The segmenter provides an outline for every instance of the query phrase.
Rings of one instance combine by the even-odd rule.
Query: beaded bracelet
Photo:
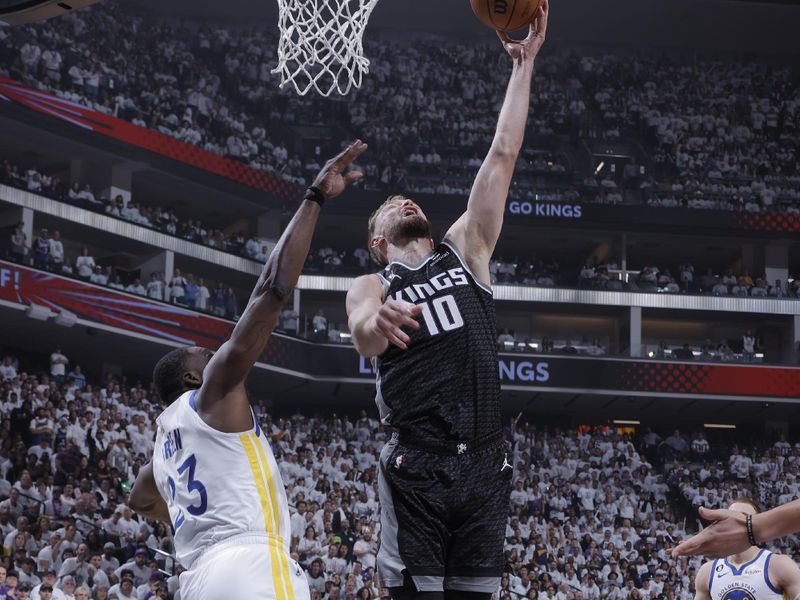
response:
[[[748,541],[752,547],[758,545],[753,532],[752,515],[748,514],[746,516],[746,532]]]

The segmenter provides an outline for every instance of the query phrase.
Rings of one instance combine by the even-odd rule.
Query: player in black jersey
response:
[[[402,196],[391,196],[369,219],[369,242],[374,258],[386,266],[381,273],[357,278],[347,295],[347,307],[353,340],[360,355],[371,358],[377,371],[377,401],[382,420],[396,430],[391,442],[383,448],[379,470],[379,493],[381,505],[381,544],[378,555],[378,568],[382,584],[391,588],[393,600],[488,599],[498,587],[504,561],[503,546],[513,472],[510,449],[501,434],[501,414],[495,315],[488,264],[501,230],[506,198],[525,131],[534,61],[545,38],[548,9],[546,0],[534,19],[528,38],[516,42],[499,33],[514,66],[492,146],[475,179],[465,213],[451,226],[442,242],[434,246],[429,222],[419,205]]]

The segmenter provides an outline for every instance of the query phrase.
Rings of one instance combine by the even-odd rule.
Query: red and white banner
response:
[[[120,329],[120,333],[131,332],[174,344],[205,347],[215,350],[229,338],[234,326],[232,322],[169,304],[68,278],[39,271],[0,260],[0,299],[17,304],[45,306],[55,313],[74,313],[79,319]],[[278,336],[273,336],[260,360],[265,363],[286,368],[303,368],[306,362],[298,341]]]
[[[500,379],[504,387],[603,394],[628,393],[674,397],[693,396],[752,399],[769,398],[797,400],[800,396],[800,368],[779,366],[672,362],[633,359],[510,354],[502,353],[499,358]],[[68,311],[85,321],[116,328],[123,335],[135,333],[173,344],[202,346],[216,349],[229,337],[234,326],[231,322],[169,304],[0,261],[0,299],[17,304],[46,306],[55,312]],[[352,346],[310,343],[282,335],[273,335],[259,361],[298,376],[345,382],[374,380],[374,373],[369,363],[357,355]]]
[[[104,135],[187,164],[290,201],[299,200],[302,189],[295,184],[267,172],[255,169],[241,163],[210,152],[150,129],[140,127],[129,122],[91,109],[83,105],[60,98],[49,93],[33,89],[10,79],[0,77],[0,99],[17,104],[98,134]]]

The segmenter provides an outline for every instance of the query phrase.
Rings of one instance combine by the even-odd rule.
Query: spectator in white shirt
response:
[[[58,384],[62,383],[66,374],[66,366],[69,362],[68,358],[61,352],[61,348],[57,346],[54,352],[50,356],[50,373]]]
[[[142,296],[146,296],[146,291],[145,287],[141,283],[140,278],[135,278],[134,281],[125,288],[125,291],[131,293]]]
[[[197,283],[197,294],[195,300],[195,304],[194,308],[204,311],[208,311],[208,301],[210,297],[210,293],[206,285],[205,287],[203,278],[198,278]]]
[[[769,296],[781,298],[786,297],[786,292],[785,288],[780,280],[776,280],[774,285],[770,286],[769,290],[768,292]]]
[[[148,283],[146,288],[147,292],[147,297],[156,300],[160,301],[164,299],[164,293],[165,287],[164,282],[159,273],[151,273],[150,280]]]
[[[56,272],[61,272],[64,262],[64,249],[63,244],[60,240],[60,231],[55,230],[52,237],[49,240],[49,258],[51,266]]]
[[[93,206],[100,206],[104,203],[101,201],[96,199],[94,194],[91,190],[90,184],[86,184],[82,190],[77,195],[78,199],[86,201],[89,204]]]
[[[281,312],[280,318],[281,330],[286,333],[293,335],[297,333],[299,321],[299,315],[293,308],[286,306]]]
[[[5,356],[0,364],[0,380],[14,380],[17,376],[17,371],[14,365],[14,361],[13,357],[9,356]]]
[[[80,256],[76,260],[75,267],[79,277],[86,279],[90,278],[95,270],[95,262],[93,257],[89,255],[88,248],[83,246]]]
[[[314,339],[318,341],[325,341],[327,334],[328,322],[323,310],[319,309],[312,320],[312,324],[314,332]]]
[[[182,303],[185,292],[186,280],[182,275],[180,269],[176,268],[173,276],[169,284],[170,290],[171,303]]]
[[[710,446],[703,433],[699,431],[696,435],[691,444],[691,448],[693,453],[697,456],[702,456],[708,453]]]
[[[96,265],[94,271],[90,277],[90,282],[95,284],[104,286],[108,283],[108,279],[105,273],[100,265]]]
[[[744,335],[742,339],[743,351],[743,357],[745,361],[750,362],[752,361],[755,355],[755,351],[756,339],[749,328]]]

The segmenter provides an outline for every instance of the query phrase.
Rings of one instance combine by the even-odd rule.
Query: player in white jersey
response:
[[[188,570],[180,575],[180,592],[182,600],[302,600],[310,598],[307,581],[300,567],[289,557],[291,532],[286,493],[268,440],[255,420],[244,385],[248,373],[263,351],[277,321],[283,303],[291,295],[307,256],[322,202],[339,195],[347,185],[362,176],[359,172],[343,173],[367,147],[358,140],[324,166],[281,238],[264,268],[246,308],[228,340],[216,353],[200,347],[174,349],[160,360],[154,371],[154,382],[163,401],[170,404],[159,417],[153,460],[139,471],[128,502],[139,515],[172,523],[177,559]]]
[[[695,600],[800,600],[800,570],[790,557],[773,553],[757,546],[751,546],[743,552],[703,564],[696,575],[695,584],[696,591]],[[729,510],[753,515],[759,512],[758,506],[751,499],[739,498],[730,505]]]

